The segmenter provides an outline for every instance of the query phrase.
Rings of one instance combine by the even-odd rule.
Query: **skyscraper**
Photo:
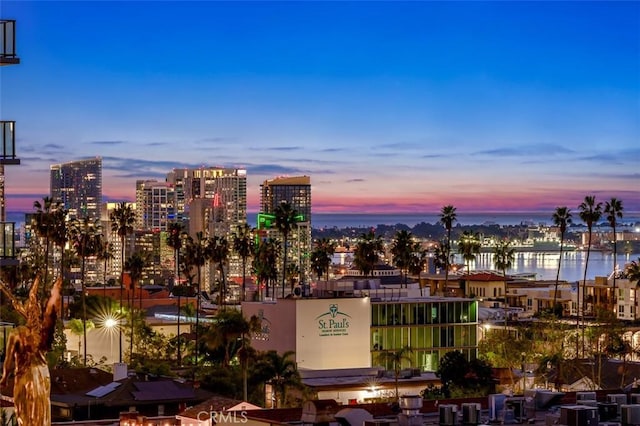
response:
[[[260,212],[257,227],[262,238],[270,237],[282,240],[280,233],[274,228],[276,208],[283,202],[289,203],[299,214],[299,218],[288,239],[287,257],[290,264],[297,265],[300,273],[299,282],[304,283],[309,280],[311,271],[310,261],[311,243],[311,184],[309,176],[299,176],[295,177],[280,177],[265,181],[261,186]]]
[[[211,167],[202,167],[195,169],[175,169],[167,175],[167,182],[173,187],[175,196],[176,220],[188,223],[188,234],[195,238],[196,232],[201,232],[208,237],[218,236],[226,238],[231,246],[232,236],[240,225],[246,224],[247,204],[246,170],[242,169]],[[235,277],[242,276],[242,262],[235,252],[231,251],[229,257],[227,277]],[[211,266],[204,271],[202,290],[210,289],[215,267]]]
[[[136,229],[148,231],[167,231],[169,222],[175,219],[175,189],[168,183],[155,180],[138,180],[136,183]]]
[[[75,161],[50,166],[50,185],[51,197],[56,201],[61,201],[70,218],[87,218],[99,221],[102,202],[102,160],[99,156],[90,159]]]

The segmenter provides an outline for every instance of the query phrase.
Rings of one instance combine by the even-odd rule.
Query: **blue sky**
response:
[[[109,200],[133,199],[135,179],[163,178],[172,167],[211,165],[248,168],[249,210],[256,209],[260,182],[279,175],[311,175],[314,211],[379,212],[429,212],[451,203],[463,211],[551,210],[560,204],[575,208],[590,193],[603,201],[617,196],[628,210],[640,211],[640,2],[586,2],[149,2],[19,2],[3,1],[0,12],[3,19],[17,19],[20,65],[0,69],[0,110],[3,120],[17,120],[17,150],[23,165],[6,168],[9,210],[27,209],[48,191],[49,164],[100,155],[104,161],[104,193]]]

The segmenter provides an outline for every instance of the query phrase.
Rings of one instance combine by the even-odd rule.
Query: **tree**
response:
[[[272,350],[263,354],[262,358],[258,361],[259,365],[258,368],[262,369],[267,379],[267,383],[271,384],[274,396],[276,408],[282,408],[286,403],[287,388],[297,388],[301,387],[301,379],[293,357],[296,352],[288,351],[280,355],[276,351]]]
[[[62,292],[64,296],[65,270],[65,247],[69,239],[67,225],[67,218],[68,210],[64,209],[61,203],[58,203],[57,208],[51,212],[52,220],[51,225],[51,232],[50,236],[53,243],[60,250],[60,270],[59,275],[62,279]],[[64,304],[64,297],[60,297],[60,311],[59,316],[62,321],[65,317]]]
[[[332,257],[335,252],[336,247],[335,243],[326,238],[324,238],[315,241],[315,247],[311,254],[311,267],[317,275],[319,280],[321,279],[322,275],[326,273],[327,281],[329,280],[329,271],[332,261]]]
[[[86,258],[97,254],[101,243],[101,235],[99,229],[98,221],[94,222],[87,217],[83,219],[77,219],[72,222],[70,233],[70,240],[75,252],[81,259],[81,284],[82,288],[81,292],[82,308],[83,311],[82,316],[83,324],[85,324],[87,319],[86,310],[86,293],[85,270]],[[85,367],[87,362],[86,325],[84,331],[84,350],[83,363]]]
[[[50,257],[50,252],[51,242],[56,238],[60,224],[55,222],[60,221],[60,215],[55,212],[64,211],[62,204],[50,197],[44,197],[42,203],[35,201],[33,205],[36,212],[34,216],[34,227],[36,232],[44,241],[44,274],[43,278],[44,284],[41,290],[42,294],[45,294],[48,283],[48,268]]]
[[[404,281],[405,287],[407,287],[408,275],[410,267],[414,258],[415,253],[420,250],[419,243],[413,242],[413,236],[411,232],[405,230],[401,230],[396,233],[391,248],[391,253],[393,256],[393,264],[404,272]]]
[[[576,323],[577,329],[580,329],[580,321],[581,315],[584,324],[584,311],[586,291],[586,285],[587,273],[592,242],[592,237],[593,225],[601,218],[602,212],[602,203],[596,203],[595,196],[586,196],[584,200],[579,207],[579,217],[587,226],[588,234],[587,257],[586,255],[585,265],[582,288],[583,288],[582,296],[582,300],[580,300],[579,290],[577,296],[578,309]],[[584,344],[584,331],[583,333],[583,346]],[[578,356],[578,350],[576,350],[576,356]],[[582,305],[582,310],[580,309],[580,305]]]
[[[84,337],[84,352],[83,363],[86,367],[86,332],[96,327],[92,320],[89,320],[85,318],[80,319],[76,318],[72,318],[68,323],[69,328],[72,334],[76,335],[78,338],[78,357],[80,357],[82,351],[81,349],[83,337]]]
[[[120,309],[119,316],[122,316],[124,281],[125,246],[126,238],[128,235],[133,233],[134,229],[135,216],[131,205],[125,202],[120,202],[110,215],[111,231],[117,234],[120,239],[121,245],[121,258],[120,297]],[[122,344],[122,327],[119,327],[119,361],[121,364],[123,351]]]
[[[130,316],[130,331],[131,329],[130,347],[129,360],[133,360],[134,330],[134,306],[135,290],[138,285],[140,280],[142,277],[143,270],[147,263],[143,255],[139,252],[135,252],[125,261],[124,268],[129,274],[131,281],[131,301],[129,302]],[[141,298],[142,292],[140,287],[139,291],[140,297],[140,312],[141,310]]]
[[[283,201],[275,208],[275,227],[281,232],[283,239],[283,255],[282,278],[282,298],[285,298],[285,288],[287,264],[288,244],[288,240],[291,232],[297,224],[299,214],[297,210],[293,208],[290,203]]]
[[[507,326],[508,314],[507,280],[506,271],[511,268],[515,258],[515,249],[510,247],[510,242],[506,240],[503,240],[498,242],[494,248],[493,257],[493,261],[496,268],[502,271],[504,282],[504,304],[505,326],[505,331]]]
[[[171,222],[168,226],[168,233],[166,239],[166,244],[174,250],[174,254],[175,268],[174,273],[177,281],[179,280],[180,270],[180,251],[182,247],[184,236],[183,237],[184,229],[182,222]]]
[[[201,286],[201,270],[207,260],[207,252],[206,248],[207,244],[207,240],[203,233],[200,231],[196,233],[196,240],[189,236],[186,238],[184,261],[186,268],[196,268],[198,281],[196,285],[196,301],[195,312],[196,316],[195,333],[195,360],[194,362],[197,366],[199,351],[199,316],[200,308]]]
[[[604,210],[608,222],[612,229],[613,236],[614,256],[613,286],[613,295],[612,299],[614,306],[614,313],[617,314],[616,301],[617,297],[616,296],[617,255],[617,237],[616,232],[617,220],[623,218],[623,206],[622,201],[615,198],[612,198],[605,203]]]
[[[480,392],[486,394],[492,384],[493,379],[491,365],[486,361],[476,358],[468,361],[461,351],[449,351],[440,360],[436,374],[440,379],[442,383],[445,396],[450,398],[451,390],[457,388],[457,389],[466,390],[476,393]]]
[[[181,347],[181,334],[180,330],[181,320],[181,297],[189,296],[193,296],[193,290],[190,286],[178,285],[174,285],[172,291],[172,295],[178,299],[177,306],[178,311],[177,328],[177,360],[178,366],[182,366]]]
[[[213,238],[208,239],[207,246],[208,257],[217,264],[216,268],[220,275],[219,306],[224,307],[226,300],[226,287],[225,266],[227,265],[230,251],[228,242],[225,237],[214,236]]]
[[[445,228],[447,232],[447,237],[446,239],[447,243],[445,247],[446,251],[444,258],[445,260],[445,290],[448,285],[448,278],[450,266],[451,246],[451,232],[453,225],[457,220],[456,208],[452,205],[447,205],[442,208],[440,214],[440,222]]]
[[[384,247],[381,236],[376,236],[373,230],[370,231],[361,235],[354,251],[354,264],[362,273],[365,277],[372,273],[376,264],[377,264]]]
[[[625,270],[625,274],[627,278],[631,283],[635,281],[637,286],[640,286],[640,258],[637,260],[632,262],[626,266]]]
[[[478,233],[470,231],[464,231],[460,237],[458,245],[458,251],[467,265],[467,274],[470,274],[470,262],[476,260],[476,255],[480,253],[481,247],[480,236]]]
[[[232,235],[232,243],[233,251],[237,253],[242,260],[242,271],[243,275],[242,286],[242,301],[246,301],[246,270],[247,260],[252,256],[254,249],[253,230],[248,224],[244,223],[238,227],[237,231]]]
[[[552,218],[554,225],[558,227],[560,232],[560,253],[555,283],[553,303],[552,309],[554,313],[556,312],[557,296],[558,292],[559,278],[563,254],[563,250],[564,240],[567,228],[572,222],[572,215],[569,208],[564,206],[562,207],[557,207],[553,214]]]
[[[390,364],[394,372],[395,388],[395,397],[396,403],[399,399],[399,378],[403,363],[406,361],[411,365],[412,360],[409,355],[414,352],[408,345],[395,351],[384,351],[378,354],[378,362],[384,364],[385,368]]]
[[[266,297],[269,297],[269,283],[277,279],[277,264],[281,251],[280,241],[271,238],[260,242],[255,248],[255,253],[252,265],[260,286],[265,285],[266,291]],[[275,293],[275,284],[274,286],[274,295]]]
[[[97,260],[102,261],[103,263],[103,294],[106,298],[107,274],[107,267],[109,262],[114,259],[114,254],[111,248],[111,244],[102,236],[101,241],[101,245],[98,250],[97,256]]]

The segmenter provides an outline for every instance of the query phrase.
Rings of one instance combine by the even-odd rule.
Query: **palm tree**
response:
[[[260,285],[264,284],[266,289],[266,297],[269,297],[269,292],[270,282],[277,280],[277,265],[278,259],[281,253],[281,246],[279,241],[271,238],[260,242],[254,249],[255,253],[252,264],[254,272]],[[275,293],[275,283],[274,285],[274,295]]]
[[[595,196],[586,196],[584,200],[579,206],[579,218],[587,225],[588,233],[588,242],[582,288],[583,288],[582,301],[580,297],[579,286],[578,287],[577,301],[578,305],[576,324],[578,330],[580,327],[581,312],[584,324],[584,310],[586,295],[586,280],[592,242],[592,236],[593,224],[600,220],[602,213],[602,203],[600,202],[596,203]],[[578,340],[576,340],[576,357],[578,353]],[[582,335],[583,347],[584,349],[584,329]],[[582,311],[580,308],[582,304]]]
[[[44,246],[45,250],[44,257],[44,271],[43,280],[44,284],[42,289],[43,295],[46,290],[48,283],[48,271],[49,257],[51,242],[55,237],[56,231],[54,222],[60,218],[55,217],[55,211],[64,210],[62,204],[53,200],[51,197],[44,197],[42,203],[35,201],[33,206],[36,211],[34,218],[34,227],[37,234],[44,239]]]
[[[111,227],[111,231],[116,233],[120,239],[121,243],[121,266],[120,293],[120,308],[119,317],[122,317],[123,296],[124,284],[125,243],[126,237],[134,231],[135,216],[131,205],[125,202],[121,202],[110,214]],[[122,347],[122,327],[118,327],[119,333],[119,362],[122,363],[123,348]]]
[[[86,294],[85,271],[86,258],[97,254],[99,248],[101,243],[101,236],[98,223],[91,221],[87,216],[83,219],[77,219],[72,222],[70,233],[72,245],[76,253],[81,259],[81,294],[82,314],[84,342],[84,351],[83,358],[84,366],[86,366],[87,356],[86,331],[86,321],[87,317],[86,310]]]
[[[96,259],[103,262],[103,296],[106,297],[107,275],[107,268],[110,261],[114,259],[114,255],[111,245],[103,236],[101,246],[98,251]]]
[[[243,275],[242,288],[242,301],[245,301],[246,297],[246,270],[247,260],[252,256],[254,249],[253,230],[248,224],[243,223],[232,236],[232,244],[233,250],[239,255],[242,260],[242,271]]]
[[[84,346],[86,347],[86,331],[93,329],[95,325],[92,320],[73,318],[68,323],[69,328],[72,334],[78,336],[78,357],[80,357],[83,336],[85,336]],[[85,359],[84,364],[86,367],[86,349],[85,351]]]
[[[557,207],[552,216],[552,220],[555,226],[559,227],[560,233],[560,255],[558,263],[558,266],[555,283],[554,295],[552,308],[555,316],[557,300],[559,280],[563,251],[564,240],[567,228],[572,222],[572,215],[569,208],[564,206],[562,207]]]
[[[276,351],[272,350],[264,353],[262,363],[269,377],[268,383],[272,385],[276,408],[281,408],[286,401],[286,392],[287,388],[300,386],[301,381],[299,373],[297,369],[295,360],[292,358],[296,352],[288,351],[280,355]]]
[[[285,298],[285,288],[287,264],[288,243],[288,239],[291,232],[297,224],[299,214],[297,210],[293,208],[291,204],[283,200],[275,209],[275,227],[281,232],[283,239],[283,255],[282,278],[282,298]]]
[[[362,273],[366,278],[374,269],[379,260],[384,247],[381,237],[375,235],[373,230],[368,231],[370,232],[361,235],[354,251],[354,264]]]
[[[133,360],[134,326],[134,308],[135,290],[137,285],[142,277],[143,270],[147,263],[144,258],[139,252],[135,252],[125,261],[124,268],[129,274],[131,281],[131,302],[129,303],[130,315],[130,330],[131,334],[130,339],[130,348],[129,359],[131,363]],[[140,299],[142,293],[141,288],[139,289],[140,295]],[[141,300],[140,302],[140,312],[141,310]]]
[[[185,296],[193,296],[193,290],[190,286],[178,285],[174,285],[172,291],[172,295],[176,297],[178,301],[177,304],[178,315],[177,322],[177,360],[178,366],[182,366],[181,349],[181,334],[180,330],[181,322],[181,298]]]
[[[617,316],[617,311],[615,302],[616,300],[616,274],[617,264],[616,266],[617,258],[617,237],[616,233],[617,219],[621,219],[623,216],[623,206],[622,201],[615,198],[612,198],[605,203],[604,212],[607,216],[605,217],[612,228],[614,248],[614,260],[613,283],[613,292],[614,312]]]
[[[220,275],[219,304],[222,308],[226,302],[226,285],[225,268],[228,262],[229,254],[230,253],[228,241],[225,237],[214,236],[214,237],[208,240],[207,247],[208,255],[211,260],[217,264],[216,268]]]
[[[479,254],[482,246],[480,240],[480,236],[478,233],[470,231],[464,231],[460,237],[458,245],[458,253],[462,255],[463,260],[464,260],[467,266],[467,274],[470,274],[470,263],[476,260],[476,255]]]
[[[312,269],[316,272],[319,281],[325,272],[328,280],[329,280],[329,272],[332,261],[332,257],[335,252],[336,244],[325,237],[315,242],[315,247],[311,254],[311,263]]]
[[[52,219],[51,240],[60,251],[60,271],[59,273],[63,283],[62,294],[64,296],[65,264],[65,247],[68,240],[67,217],[68,211],[62,207],[60,203],[57,208],[52,212]],[[64,313],[64,297],[62,297],[60,299],[60,319],[64,320],[65,316]]]
[[[181,250],[184,237],[183,236],[184,228],[182,222],[173,222],[168,224],[168,233],[166,239],[166,244],[174,250],[174,255],[175,267],[174,274],[177,280],[179,279],[180,271],[180,250]]]
[[[625,270],[625,274],[627,278],[631,283],[635,281],[637,286],[640,286],[640,258],[639,257],[637,261],[632,261],[632,262],[626,266]]]
[[[498,242],[494,248],[493,257],[493,261],[496,268],[502,271],[504,282],[504,305],[505,327],[505,332],[507,328],[508,312],[507,282],[507,278],[506,271],[511,268],[515,259],[515,249],[510,247],[510,242],[506,240]]]
[[[409,355],[414,351],[408,345],[395,351],[387,351],[381,352],[378,356],[378,362],[384,364],[385,368],[390,364],[394,371],[395,385],[395,397],[396,403],[399,399],[399,378],[402,367],[403,361],[407,361],[411,365],[412,360]]]
[[[456,208],[452,205],[447,205],[442,208],[440,214],[440,223],[443,224],[447,232],[447,243],[445,247],[446,251],[445,256],[445,282],[444,287],[447,288],[448,284],[448,278],[450,266],[451,248],[451,232],[453,225],[457,220]]]
[[[414,243],[412,233],[406,230],[401,230],[396,233],[391,248],[391,253],[393,256],[393,264],[404,272],[404,282],[406,288],[407,286],[409,269],[413,256],[414,251],[416,247]]]
[[[184,261],[186,268],[196,268],[198,281],[196,285],[196,301],[195,312],[196,316],[195,333],[195,359],[194,363],[197,365],[199,353],[199,317],[200,307],[202,267],[206,264],[208,255],[206,250],[207,240],[203,233],[200,231],[196,233],[196,237],[195,241],[190,235],[186,238]]]

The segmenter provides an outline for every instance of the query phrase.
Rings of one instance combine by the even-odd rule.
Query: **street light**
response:
[[[109,335],[110,343],[110,359],[113,360],[113,337],[115,333],[119,328],[118,320],[110,316],[108,316],[103,319],[102,324],[103,328],[106,330]]]

